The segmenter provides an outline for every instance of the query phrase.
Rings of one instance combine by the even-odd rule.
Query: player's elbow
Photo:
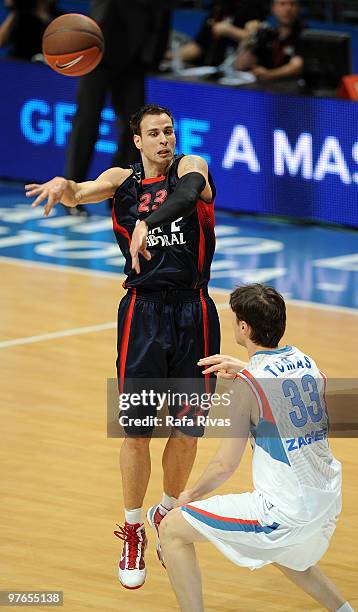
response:
[[[182,183],[188,186],[188,194],[190,193],[192,198],[197,198],[198,194],[200,194],[204,189],[206,185],[206,179],[204,175],[199,171],[194,170],[183,176],[180,180]]]
[[[291,71],[291,75],[293,78],[301,76],[303,69],[304,65],[303,58],[297,56],[291,59],[290,65]]]
[[[195,190],[192,190],[187,196],[184,202],[183,203],[183,211],[182,215],[184,218],[191,215],[194,211],[196,207],[198,198],[200,194],[201,193]]]
[[[196,203],[201,192],[196,189],[192,189],[189,193],[189,190],[187,196],[184,206],[184,210],[185,214],[189,214],[192,212],[196,205]]]
[[[233,462],[229,462],[225,463],[224,468],[225,473],[226,473],[228,478],[234,474],[238,466],[238,465],[237,461],[231,461]]]
[[[203,174],[194,170],[182,176],[178,183],[176,192],[177,196],[181,195],[182,203],[182,216],[187,216],[192,213],[196,205],[198,198],[206,186],[206,179]]]
[[[221,474],[225,475],[226,479],[230,477],[235,471],[237,467],[237,462],[234,458],[226,457],[222,457],[218,459],[218,468]]]

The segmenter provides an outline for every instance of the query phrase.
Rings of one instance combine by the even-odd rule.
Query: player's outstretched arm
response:
[[[131,173],[131,169],[111,168],[92,181],[77,183],[63,177],[56,177],[42,184],[29,184],[25,185],[26,197],[36,197],[31,207],[36,207],[46,201],[44,208],[44,215],[48,216],[55,205],[61,203],[68,207],[74,207],[79,204],[96,203],[112,197],[117,189]]]

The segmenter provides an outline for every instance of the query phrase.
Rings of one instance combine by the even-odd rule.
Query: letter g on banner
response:
[[[43,144],[47,142],[51,139],[53,131],[53,123],[51,119],[43,117],[50,115],[51,110],[50,105],[43,100],[37,99],[30,99],[22,106],[20,117],[21,129],[26,139],[35,144]]]

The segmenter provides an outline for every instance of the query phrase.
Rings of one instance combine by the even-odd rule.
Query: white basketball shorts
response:
[[[225,556],[238,565],[255,569],[274,562],[298,571],[302,571],[316,564],[327,550],[330,539],[334,531],[341,504],[340,499],[330,507],[326,514],[315,522],[295,527],[277,523],[270,512],[270,507],[259,492],[215,496],[202,501],[194,502],[181,507],[183,517],[198,531],[217,547]]]

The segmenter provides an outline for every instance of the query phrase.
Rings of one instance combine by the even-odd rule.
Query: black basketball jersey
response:
[[[209,178],[214,201],[207,203],[198,198],[196,209],[189,217],[176,219],[173,223],[150,230],[148,234],[147,247],[152,257],[149,262],[140,256],[140,275],[132,270],[131,256],[129,251],[132,234],[138,220],[143,220],[157,208],[164,204],[169,194],[173,192],[179,179],[177,172],[178,165],[183,155],[176,156],[166,175],[153,178],[144,178],[144,171],[141,163],[131,166],[133,173],[115,192],[112,213],[114,233],[121,251],[126,261],[124,272],[127,276],[124,287],[139,287],[150,290],[159,290],[172,287],[179,289],[193,289],[205,287],[210,279],[210,268],[215,248],[214,219],[214,206],[215,188],[210,176]]]

